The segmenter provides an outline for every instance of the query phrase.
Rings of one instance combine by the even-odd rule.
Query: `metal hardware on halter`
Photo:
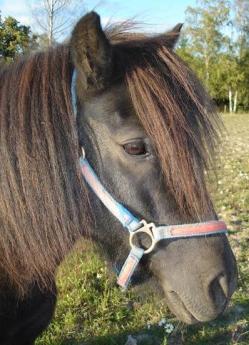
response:
[[[148,249],[145,249],[143,254],[148,254],[153,251],[157,242],[156,238],[155,240],[154,232],[156,228],[155,224],[153,223],[148,223],[144,220],[143,219],[140,223],[141,225],[142,226],[133,231],[130,231],[130,245],[132,249],[139,248],[133,243],[135,236],[139,233],[144,233],[150,237],[151,243],[151,244]]]

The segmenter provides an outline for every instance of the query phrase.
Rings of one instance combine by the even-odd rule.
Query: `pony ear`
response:
[[[173,29],[167,32],[166,31],[167,41],[167,47],[173,49],[177,43],[180,36],[180,33],[183,26],[183,23],[178,23]]]
[[[91,12],[80,19],[80,20],[76,25],[72,33],[70,44],[73,62],[77,70],[79,77],[79,81],[84,90],[91,92],[105,89],[108,85],[111,78],[112,56],[112,49],[111,45],[102,29],[99,16],[96,12]]]

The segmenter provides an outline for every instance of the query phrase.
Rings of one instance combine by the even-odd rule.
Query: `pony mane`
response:
[[[42,288],[49,288],[54,277],[56,268],[82,233],[86,232],[90,220],[88,216],[88,202],[87,191],[84,187],[78,166],[78,144],[76,132],[75,117],[73,113],[70,90],[72,71],[68,47],[60,46],[52,50],[31,55],[28,59],[20,61],[6,69],[0,75],[0,157],[1,161],[0,170],[0,232],[0,282],[7,278],[10,284],[17,288],[21,295],[26,292],[30,284],[37,283]]]
[[[57,266],[82,234],[88,235],[87,230],[91,224],[90,208],[86,186],[83,184],[78,165],[78,141],[70,91],[73,67],[68,46],[62,45],[45,52],[37,53],[0,71],[0,196],[0,283],[3,277],[23,295],[34,281],[42,288],[50,288]],[[170,189],[182,214],[200,218],[212,208],[205,185],[204,171],[211,161],[218,136],[219,121],[212,103],[196,78],[183,62],[172,50],[167,48],[167,35],[151,37],[126,32],[123,25],[106,31],[113,43],[113,51],[117,61],[115,67],[125,80],[134,106],[141,123],[151,138],[161,163],[161,169],[167,185]]]

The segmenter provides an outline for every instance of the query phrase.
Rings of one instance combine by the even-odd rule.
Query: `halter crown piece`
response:
[[[161,225],[157,226],[153,223],[149,223],[143,219],[141,220],[136,217],[125,207],[114,199],[102,184],[87,160],[85,155],[85,151],[82,147],[82,155],[80,158],[80,166],[83,177],[92,190],[105,206],[119,221],[128,232],[131,250],[119,274],[117,282],[123,289],[127,288],[131,278],[143,255],[151,253],[155,249],[156,245],[159,241],[167,239],[184,238],[207,236],[208,235],[227,233],[227,228],[225,222],[216,220],[192,224],[172,225]],[[138,247],[135,240],[136,235],[143,233],[150,237],[151,245],[146,249]],[[74,72],[72,80],[72,99],[75,115],[77,111],[76,104],[75,82],[76,80],[76,73]]]

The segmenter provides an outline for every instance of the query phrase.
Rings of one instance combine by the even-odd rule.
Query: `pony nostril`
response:
[[[229,296],[229,287],[226,275],[224,273],[220,273],[216,278],[212,280],[209,286],[209,291],[210,295],[216,306],[222,307],[226,304],[228,296]]]
[[[230,297],[229,296],[229,286],[228,282],[227,277],[225,274],[221,274],[218,279],[219,281],[220,287],[221,287],[226,298]]]

